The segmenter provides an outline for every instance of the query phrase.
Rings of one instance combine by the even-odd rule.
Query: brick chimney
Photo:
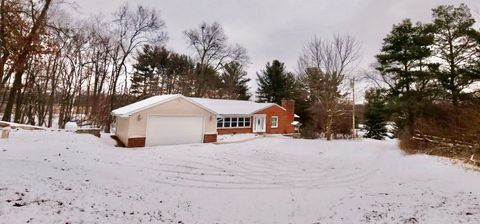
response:
[[[281,106],[286,109],[289,114],[290,116],[291,114],[291,118],[293,122],[293,119],[295,111],[295,101],[293,100],[289,100],[283,99],[281,103]]]
[[[287,118],[285,121],[289,123],[287,124],[291,124],[294,120],[295,106],[295,101],[293,100],[289,100],[283,99],[281,103],[281,106],[287,110]],[[294,133],[295,131],[294,126],[292,125],[287,125],[286,128],[286,132],[289,133]]]

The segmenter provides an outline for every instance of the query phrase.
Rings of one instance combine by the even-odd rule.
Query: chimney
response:
[[[281,106],[286,109],[289,114],[293,118],[295,111],[295,101],[293,100],[289,100],[283,99],[281,103]]]

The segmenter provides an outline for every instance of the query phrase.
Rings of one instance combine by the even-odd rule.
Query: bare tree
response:
[[[54,8],[55,4],[63,1],[37,0],[0,0],[0,102],[1,112],[5,112],[3,120],[11,120],[15,111],[14,122],[52,126],[58,117],[58,125],[61,129],[67,122],[73,119],[82,123],[104,128],[109,131],[112,120],[110,113],[113,107],[120,106],[127,102],[121,99],[129,99],[127,93],[130,62],[139,46],[147,44],[162,44],[166,38],[166,34],[161,30],[166,26],[155,11],[140,6],[130,10],[125,4],[111,17],[96,16],[88,20],[80,20],[72,18],[60,8]],[[124,76],[125,83],[121,81]],[[115,99],[121,94],[121,98]]]
[[[243,65],[248,62],[248,56],[245,48],[237,44],[231,45],[227,43],[228,39],[223,30],[222,26],[216,22],[209,24],[202,22],[198,28],[184,31],[185,36],[187,37],[189,46],[193,48],[195,51],[199,67],[197,85],[195,96],[202,96],[205,94],[207,86],[207,73],[209,68],[216,72],[229,62],[235,61]]]
[[[112,61],[113,62],[112,77],[110,85],[110,109],[113,109],[115,105],[115,98],[117,91],[119,77],[123,74],[127,75],[127,60],[131,57],[133,52],[141,45],[149,43],[160,43],[165,41],[167,37],[165,32],[161,32],[165,27],[164,21],[159,18],[157,12],[154,10],[139,6],[134,10],[129,9],[128,5],[126,4],[119,8],[119,10],[113,15],[115,16],[114,23],[115,26],[113,39],[114,45],[111,55]],[[105,127],[105,132],[110,132],[110,126],[112,122],[112,116],[109,116]]]
[[[299,65],[300,78],[303,82],[306,90],[309,94],[310,100],[314,102],[314,105],[320,105],[322,110],[326,114],[322,118],[323,130],[327,139],[330,140],[333,132],[332,128],[335,118],[343,114],[344,110],[340,107],[340,103],[344,95],[340,88],[346,76],[352,71],[359,56],[360,45],[352,36],[343,36],[335,35],[332,40],[325,40],[315,37],[308,43],[304,47],[298,63]]]
[[[32,22],[31,27],[28,33],[22,41],[22,47],[17,57],[13,60],[12,67],[15,74],[12,88],[11,88],[5,110],[3,115],[2,120],[6,121],[10,121],[13,107],[17,95],[21,88],[22,82],[22,78],[24,74],[30,54],[35,50],[35,45],[38,41],[39,36],[45,26],[47,19],[47,13],[51,4],[51,0],[45,0],[44,4],[39,11],[41,12],[37,15],[35,8],[35,4],[32,2],[30,2],[32,10],[31,15]]]

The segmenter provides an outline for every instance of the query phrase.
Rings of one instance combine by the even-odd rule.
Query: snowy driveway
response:
[[[20,131],[12,133],[12,139],[0,141],[0,223],[140,223],[315,223],[480,223],[480,172],[465,169],[444,159],[422,155],[406,156],[397,148],[395,141],[375,141],[371,140],[326,142],[321,140],[302,140],[283,137],[269,137],[241,143],[219,145],[209,144],[174,146],[139,149],[125,149],[112,147],[106,139],[99,140],[91,136],[49,131]]]

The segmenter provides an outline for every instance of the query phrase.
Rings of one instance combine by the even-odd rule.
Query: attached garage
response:
[[[128,147],[137,147],[163,145],[216,142],[217,134],[216,123],[217,117],[217,113],[188,98],[181,95],[162,95],[149,98],[117,109],[112,111],[112,115],[116,117],[116,127],[115,131],[116,135],[123,144]]]

